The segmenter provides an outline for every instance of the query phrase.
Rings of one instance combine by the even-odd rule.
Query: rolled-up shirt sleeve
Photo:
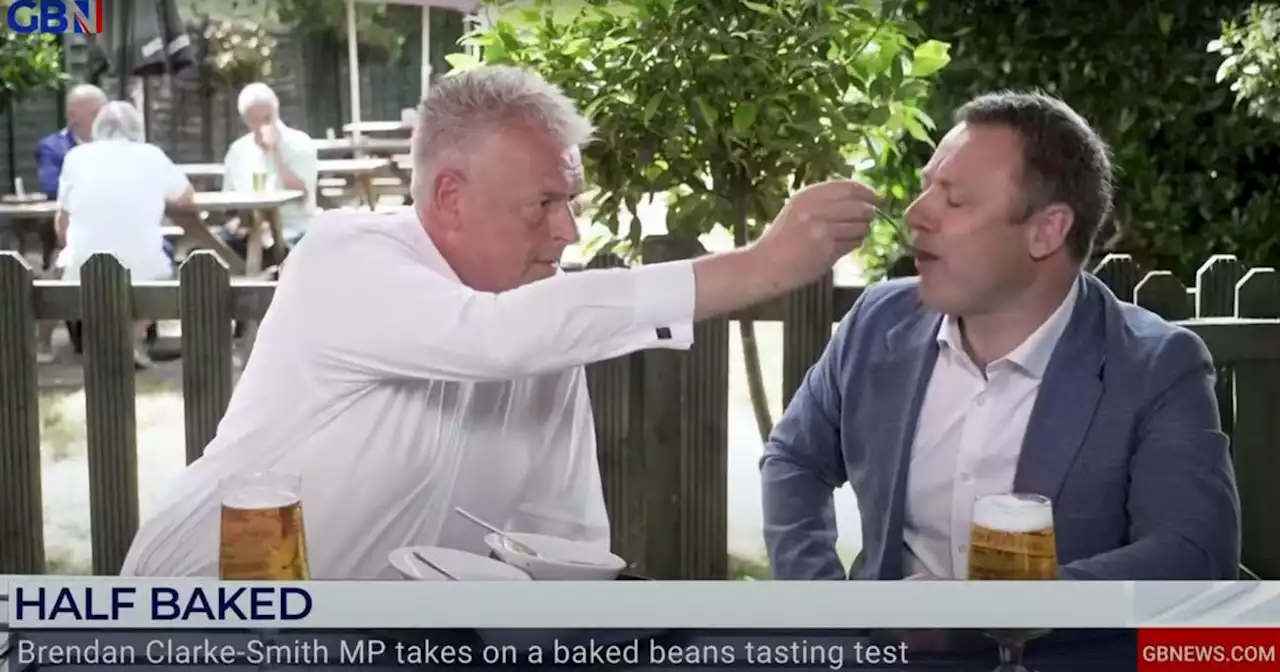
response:
[[[650,348],[686,349],[692,344],[695,285],[692,261],[669,262],[632,269],[593,270],[561,274],[502,293],[479,292],[423,262],[420,253],[399,241],[377,241],[378,235],[362,234],[357,242],[333,240],[331,231],[301,247],[282,278],[282,295],[297,291],[300,315],[291,323],[309,325],[303,337],[314,341],[325,364],[352,376],[379,379],[397,378],[466,381],[510,380],[556,372]],[[381,246],[376,255],[368,259],[361,247]]]

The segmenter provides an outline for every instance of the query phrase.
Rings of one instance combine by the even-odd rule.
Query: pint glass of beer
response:
[[[307,580],[309,576],[299,477],[271,472],[260,472],[233,476],[222,480],[221,487],[220,577],[224,580]]]
[[[1057,578],[1057,564],[1052,503],[1047,497],[1031,494],[1004,493],[979,497],[974,503],[970,536],[968,576],[969,580],[1051,580]],[[994,672],[1029,672],[1022,662],[1025,643],[1049,631],[1032,629],[1001,629],[986,632],[999,645],[1001,665]]]
[[[252,181],[253,191],[258,192],[266,191],[267,185],[267,173],[265,172],[260,171],[252,173]]]

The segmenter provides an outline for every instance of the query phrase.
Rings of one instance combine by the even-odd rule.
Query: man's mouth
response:
[[[914,256],[917,262],[930,262],[939,260],[939,256],[928,251],[918,248],[914,250]]]

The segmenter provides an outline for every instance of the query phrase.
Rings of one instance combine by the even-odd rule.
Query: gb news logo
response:
[[[9,29],[19,34],[42,33],[61,34],[65,33],[84,34],[99,34],[103,32],[104,17],[103,0],[13,0],[9,3],[6,21]]]

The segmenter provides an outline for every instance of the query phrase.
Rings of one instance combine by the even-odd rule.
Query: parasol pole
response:
[[[430,18],[431,8],[429,3],[424,2],[422,6],[421,27],[421,94],[424,99],[430,88],[431,73],[432,73],[430,42],[431,25]]]
[[[347,28],[347,40],[349,67],[349,85],[351,104],[352,133],[353,155],[358,156],[362,155],[358,148],[361,140],[360,124],[361,120],[360,79],[359,58],[358,53],[356,0],[347,0],[346,6]]]

